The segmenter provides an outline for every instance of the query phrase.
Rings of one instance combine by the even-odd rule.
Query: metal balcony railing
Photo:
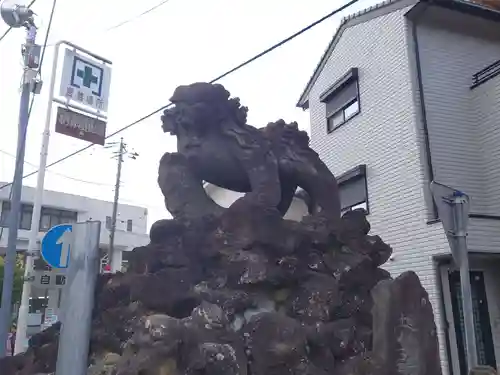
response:
[[[473,75],[471,88],[474,88],[486,82],[491,79],[500,74],[500,59],[492,64],[483,69],[477,73]]]

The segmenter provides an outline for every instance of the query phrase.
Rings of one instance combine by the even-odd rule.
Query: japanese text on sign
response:
[[[68,111],[58,111],[57,118],[57,122],[61,125],[67,128],[73,128],[88,133],[92,133],[97,135],[101,137],[105,137],[105,127],[97,126],[99,124],[93,118],[85,116],[79,116],[77,113]]]
[[[46,271],[35,271],[33,281],[35,286],[40,288],[53,289],[57,289],[62,288],[66,285],[67,279],[66,275],[60,271],[56,272]]]

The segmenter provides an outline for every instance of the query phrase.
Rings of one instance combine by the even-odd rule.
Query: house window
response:
[[[42,207],[41,211],[40,226],[39,230],[43,232],[47,231],[54,226],[62,224],[75,223],[77,222],[77,212],[65,210],[46,207]]]
[[[105,225],[106,229],[111,230],[112,228],[112,220],[111,216],[106,216],[106,218]]]
[[[33,206],[29,204],[22,204],[21,207],[21,213],[20,213],[18,229],[29,230],[31,229],[31,223],[33,210]],[[11,206],[9,201],[2,201],[2,209],[0,219],[0,227],[9,227],[9,218],[11,210]]]
[[[29,298],[29,308],[28,312],[31,314],[38,313],[42,313],[48,306],[48,297],[46,296],[35,296]]]
[[[320,96],[320,101],[325,103],[327,124],[327,131],[331,132],[340,126],[360,112],[358,73],[358,68],[353,68]]]
[[[360,165],[344,174],[338,178],[339,189],[341,205],[341,213],[344,214],[345,212],[361,208],[365,210],[367,213],[369,212],[366,175],[366,165]]]
[[[48,265],[42,257],[40,257],[33,260],[33,269],[36,271],[51,271],[52,269],[52,267]]]
[[[130,218],[128,221],[127,219],[127,230],[128,232],[132,232],[133,226],[133,222]]]

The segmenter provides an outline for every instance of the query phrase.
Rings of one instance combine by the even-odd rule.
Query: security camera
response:
[[[13,28],[17,28],[29,25],[33,23],[33,16],[34,12],[26,6],[17,4],[12,0],[4,0],[0,6],[0,14],[5,23],[9,26]]]

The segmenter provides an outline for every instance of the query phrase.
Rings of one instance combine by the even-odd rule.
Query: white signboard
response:
[[[94,59],[84,56],[73,50],[66,49],[64,58],[63,69],[61,80],[60,95],[83,106],[92,108],[94,111],[107,112],[111,75],[111,67]]]
[[[44,329],[45,329],[51,326],[56,323],[57,323],[58,319],[58,317],[55,313],[55,309],[51,308],[46,308],[45,311],[45,317],[43,325]]]

